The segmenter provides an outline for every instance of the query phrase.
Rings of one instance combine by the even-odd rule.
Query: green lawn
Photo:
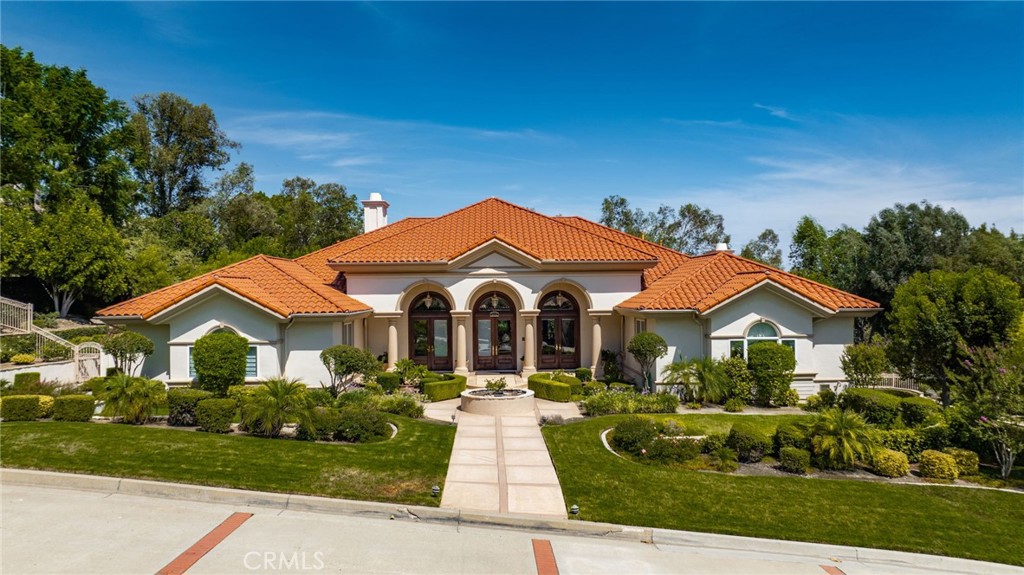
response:
[[[568,505],[579,504],[583,520],[729,534],[872,547],[944,555],[1024,565],[1024,545],[1019,544],[1024,522],[1024,494],[938,486],[898,485],[846,480],[737,476],[634,463],[617,457],[604,448],[598,435],[624,416],[607,416],[561,426],[547,426],[543,430]],[[735,421],[747,421],[769,429],[789,416],[697,415],[666,416],[709,431],[725,430]]]
[[[395,417],[391,419],[400,429],[394,440],[363,445],[321,444],[282,439],[275,440],[229,434],[221,435],[174,429],[147,428],[118,424],[39,422],[0,423],[0,464],[6,467],[26,468],[158,480],[254,490],[316,495],[341,498],[437,506],[440,501],[429,494],[433,484],[443,486],[455,431],[453,426]]]

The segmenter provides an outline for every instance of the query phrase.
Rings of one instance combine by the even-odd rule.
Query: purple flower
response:
[[[965,366],[970,367],[974,366],[973,365],[973,363],[968,359],[969,360],[964,360],[964,362]]]
[[[984,416],[983,415],[980,419],[982,422],[987,423],[989,422],[988,418]]]
[[[1001,367],[998,371],[999,374],[1003,375],[1007,373],[1007,371],[1006,369]]]

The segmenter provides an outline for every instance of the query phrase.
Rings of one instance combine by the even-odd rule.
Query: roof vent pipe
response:
[[[361,202],[364,207],[364,234],[373,231],[387,225],[387,211],[390,204],[382,198],[381,194],[377,192],[373,192],[368,199]]]
[[[715,251],[726,252],[731,253],[734,251],[730,249],[728,244],[724,242],[718,242],[715,247]]]

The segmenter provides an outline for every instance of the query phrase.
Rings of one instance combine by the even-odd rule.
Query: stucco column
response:
[[[524,321],[524,357],[522,369],[523,375],[531,375],[536,372],[536,355],[535,322],[540,310],[522,310],[520,313]]]
[[[591,370],[595,378],[598,376],[598,369],[602,347],[602,333],[601,316],[591,317],[592,321],[592,351]]]
[[[364,317],[356,317],[353,321],[353,346],[359,349],[365,349]]]
[[[396,361],[398,360],[398,356],[399,344],[397,318],[388,318],[388,341],[387,370],[392,370]]]
[[[470,311],[463,310],[457,311],[453,310],[451,314],[455,322],[455,367],[454,371],[461,374],[468,373],[467,356],[467,333],[466,324],[467,318],[471,315]]]

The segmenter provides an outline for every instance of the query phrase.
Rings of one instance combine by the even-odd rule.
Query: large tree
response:
[[[789,252],[790,267],[792,272],[807,278],[826,284],[830,283],[828,264],[830,259],[829,250],[828,234],[823,226],[812,217],[806,214],[799,221],[793,234]]]
[[[765,230],[756,238],[745,244],[741,251],[740,256],[760,262],[773,267],[779,268],[782,264],[782,254],[781,250],[778,246],[779,238],[776,232],[770,228]]]
[[[664,204],[651,213],[638,208],[632,209],[625,198],[613,195],[604,199],[602,203],[602,224],[688,254],[697,254],[706,252],[714,248],[716,244],[723,242],[728,243],[731,237],[725,233],[723,217],[706,208],[690,203],[681,206],[676,210]]]
[[[278,214],[278,222],[281,228],[280,243],[286,253],[294,256],[308,252],[354,236],[362,231],[361,212],[357,198],[346,192],[344,186],[334,183],[319,184],[308,178],[296,177],[283,182],[281,192],[270,199]]]
[[[156,95],[145,95],[134,98],[135,109],[129,124],[132,131],[133,143],[131,159],[137,178],[141,184],[145,211],[152,216],[162,216],[173,210],[183,211],[200,203],[207,193],[204,177],[204,171],[221,168],[230,158],[230,150],[238,148],[239,144],[229,139],[219,127],[212,109],[205,104],[195,105],[182,97],[171,93],[161,93]]]
[[[122,102],[109,98],[107,93],[89,80],[85,71],[38,63],[31,52],[0,46],[0,144],[3,160],[0,164],[0,185],[15,186],[31,192],[38,203],[47,208],[66,201],[83,192],[118,224],[133,210],[136,188],[125,159],[129,139],[125,127],[128,111]]]
[[[962,368],[964,350],[981,347],[993,347],[1008,340],[1021,320],[1024,307],[1019,288],[1012,280],[990,270],[976,269],[963,273],[936,270],[916,274],[896,290],[889,316],[891,341],[887,349],[892,363],[902,374],[914,378],[939,392],[944,405],[950,405],[956,390],[951,375],[958,373]]]

